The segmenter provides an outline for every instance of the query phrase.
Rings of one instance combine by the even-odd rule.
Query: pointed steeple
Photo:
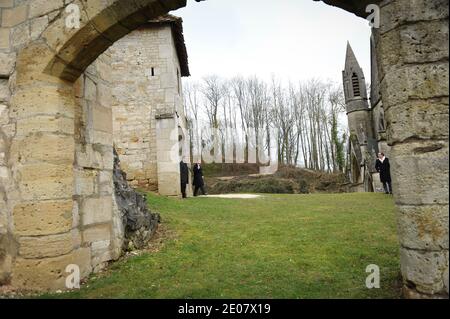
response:
[[[348,70],[352,68],[356,68],[360,69],[360,66],[357,60],[349,41],[347,41],[346,59],[345,64],[345,70]]]
[[[343,81],[346,105],[347,105],[347,112],[349,113],[358,110],[365,110],[369,108],[368,103],[368,99],[364,73],[357,60],[353,50],[349,42],[347,42],[347,49],[346,54],[345,69],[343,72]]]

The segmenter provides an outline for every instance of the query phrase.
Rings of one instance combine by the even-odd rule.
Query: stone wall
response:
[[[404,292],[407,297],[448,297],[449,235],[449,167],[448,124],[449,100],[449,41],[448,0],[399,0],[395,1],[382,1],[381,6],[381,28],[375,31],[382,99],[386,117],[388,142],[391,147],[391,165],[395,200],[398,208],[398,224],[402,275],[405,283]]]
[[[31,289],[60,289],[65,287],[66,266],[70,264],[79,265],[82,278],[103,266],[104,262],[117,256],[122,231],[112,185],[113,156],[112,149],[112,113],[110,103],[104,103],[103,76],[95,73],[90,65],[114,42],[150,19],[186,4],[185,0],[142,0],[137,3],[124,0],[107,1],[93,0],[86,1],[72,0],[0,0],[0,284],[9,283],[16,287]],[[71,2],[80,8],[80,29],[68,27],[66,7]],[[73,83],[81,76],[78,84]]]
[[[113,170],[113,139],[110,76],[110,67],[111,60],[109,54],[102,54],[84,73],[74,84],[74,92],[77,103],[75,118],[75,154],[74,177],[74,232],[80,239],[81,246],[90,248],[91,264],[94,271],[103,268],[106,262],[120,256],[123,237],[123,227],[120,227],[121,217],[114,201]]]
[[[178,134],[170,139],[170,129],[178,132],[178,126],[185,127],[185,120],[182,96],[181,77],[180,67],[170,24],[164,25],[149,24],[138,29],[116,42],[106,53],[110,58],[111,71],[109,80],[112,88],[111,95],[113,118],[114,142],[121,161],[122,169],[126,172],[128,181],[134,186],[146,188],[157,191],[165,195],[179,195],[178,160],[172,161],[170,155],[171,148],[178,148]],[[160,119],[160,115],[169,116],[173,119],[165,129],[158,130],[159,121],[167,121],[167,119]]]
[[[156,109],[166,107],[166,96],[170,96],[170,92],[166,92],[173,84],[168,74],[174,67],[171,61],[161,54],[166,44],[173,51],[170,26],[162,27],[153,26],[139,29],[118,41],[108,50],[112,58],[112,80],[114,84],[113,95],[113,107],[114,139],[120,158],[122,167],[127,174],[127,178],[133,186],[145,187],[154,190],[158,190],[156,128]]]

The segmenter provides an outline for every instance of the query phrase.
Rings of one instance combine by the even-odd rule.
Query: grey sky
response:
[[[229,77],[239,74],[244,76],[256,75],[269,81],[272,73],[283,79],[295,81],[313,78],[329,79],[341,82],[341,72],[344,66],[345,52],[347,40],[350,42],[359,61],[365,72],[366,79],[370,79],[370,28],[367,21],[344,11],[312,0],[210,0],[198,3],[192,0],[188,0],[188,7],[172,12],[184,19],[184,29],[192,77],[198,79],[208,74],[214,73],[222,76]]]

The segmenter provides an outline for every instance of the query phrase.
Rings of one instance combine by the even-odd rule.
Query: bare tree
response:
[[[249,162],[249,136],[254,132],[253,141],[257,150],[257,161],[259,153],[258,146],[264,147],[264,151],[270,151],[272,137],[276,139],[278,150],[278,159],[280,163],[288,165],[302,165],[306,168],[330,172],[343,171],[347,165],[345,154],[345,135],[340,134],[348,130],[339,121],[339,117],[344,110],[343,95],[340,86],[314,79],[297,85],[289,84],[284,86],[274,78],[269,85],[255,76],[247,78],[235,77],[230,80],[226,80],[214,75],[204,77],[200,85],[195,82],[185,86],[186,112],[197,126],[201,118],[206,119],[210,128],[218,130],[220,134],[216,143],[220,139],[222,152],[228,135],[238,135],[242,133],[245,139],[244,155],[245,161]],[[202,136],[202,140],[214,140],[213,134],[209,131],[206,135]],[[274,126],[278,129],[277,136],[272,136]],[[229,134],[230,127],[234,132]],[[233,149],[234,157],[237,149]]]

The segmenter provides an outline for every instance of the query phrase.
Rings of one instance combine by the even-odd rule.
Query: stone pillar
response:
[[[156,131],[157,143],[157,162],[158,184],[158,190],[159,194],[167,196],[178,196],[181,194],[180,179],[180,174],[178,154],[179,150],[178,129],[177,120],[175,114],[165,114],[161,115],[157,115]]]
[[[397,217],[400,243],[401,269],[404,281],[404,295],[409,298],[448,297],[448,271],[449,257],[448,253],[449,235],[448,231],[449,205],[449,175],[448,114],[449,110],[448,21],[448,0],[398,0],[381,2],[381,29],[375,30],[382,95],[386,116],[388,131],[388,143],[391,147],[391,167],[393,179],[393,189],[398,212]]]
[[[88,274],[90,265],[90,253],[88,249],[81,249],[78,232],[73,231],[73,212],[74,176],[73,164],[75,151],[74,134],[74,115],[75,105],[72,94],[72,87],[69,83],[41,73],[42,63],[46,63],[46,57],[50,56],[45,45],[35,44],[22,51],[17,60],[17,77],[11,100],[10,116],[16,127],[16,133],[12,140],[10,150],[10,163],[12,175],[18,187],[20,195],[13,207],[13,231],[19,245],[18,252],[13,269],[12,280],[13,286],[34,289],[50,288],[60,289],[65,287],[65,270],[68,264],[78,264],[82,275]]]

